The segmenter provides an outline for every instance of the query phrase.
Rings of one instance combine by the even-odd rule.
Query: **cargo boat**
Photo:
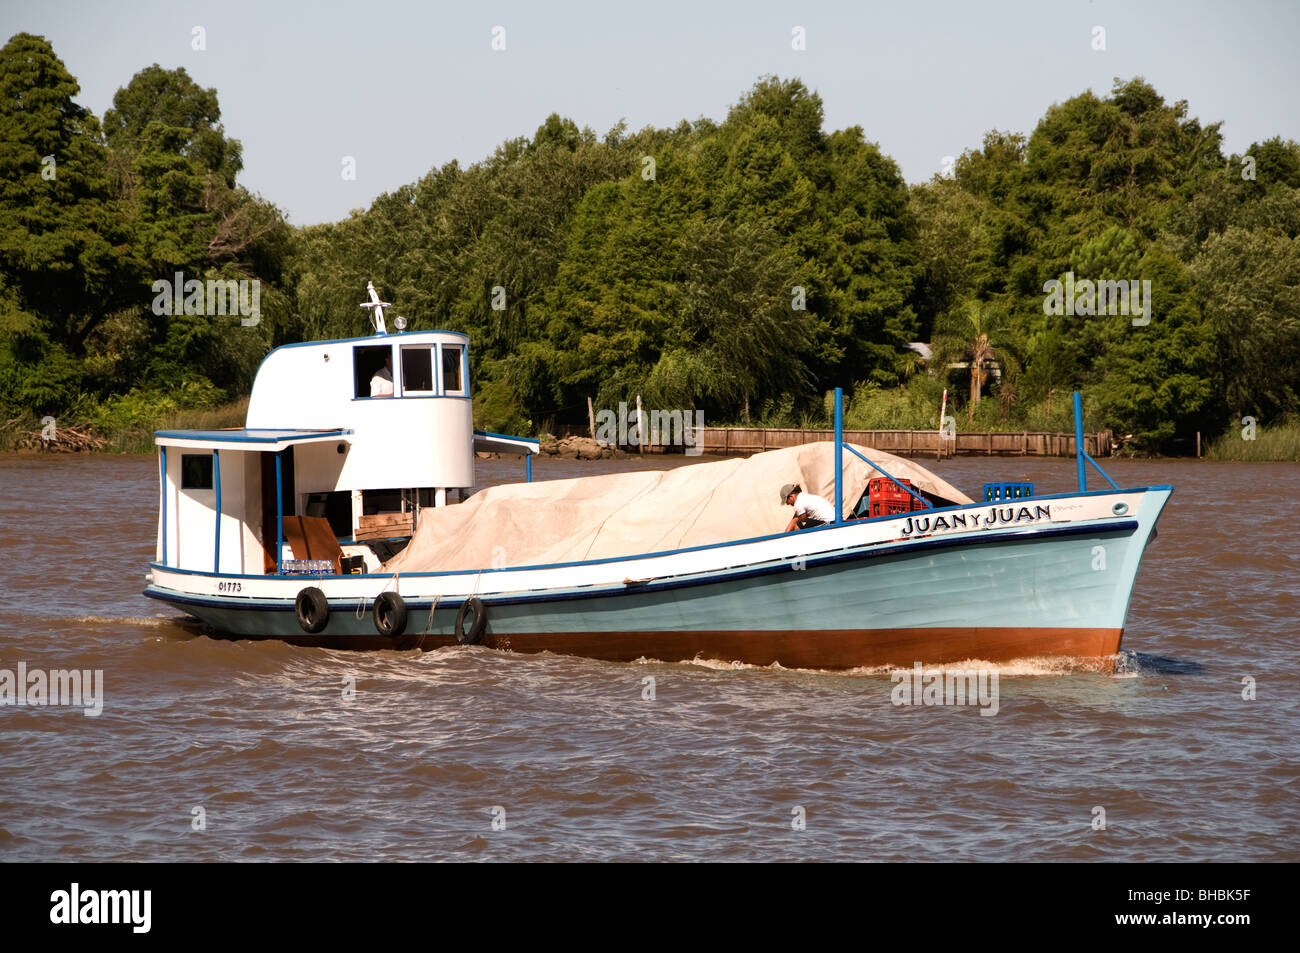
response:
[[[702,658],[823,669],[1052,655],[1103,657],[1118,652],[1138,570],[1172,486],[1119,488],[1083,450],[1079,401],[1075,394],[1078,491],[1039,497],[1026,485],[992,485],[975,501],[912,461],[844,442],[837,390],[835,440],[675,469],[532,482],[536,440],[473,430],[467,336],[447,331],[387,332],[383,303],[370,285],[373,336],[285,345],[270,352],[255,377],[244,429],[158,431],[160,496],[156,552],[144,594],[195,616],[214,636],[350,648],[426,649],[467,643],[524,652],[548,651],[612,660]],[[816,528],[779,533],[790,513],[776,502],[777,487],[787,482],[834,499],[836,520]],[[524,457],[524,481],[473,492],[475,454],[484,451]],[[1107,488],[1087,490],[1088,463],[1106,479]]]

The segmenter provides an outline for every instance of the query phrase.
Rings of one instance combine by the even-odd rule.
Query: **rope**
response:
[[[707,508],[713,497],[726,481],[737,475],[739,468],[734,472],[718,483],[704,500],[700,502],[698,511],[694,518],[677,539],[677,544],[672,548],[680,548],[681,541],[692,529]],[[668,536],[685,518],[685,514],[674,525],[667,530],[652,544],[651,549]]]
[[[598,525],[583,556],[583,561],[588,557],[593,546],[608,521],[622,509],[626,507],[638,497],[647,493],[661,484],[667,475],[667,471],[659,471],[659,476],[653,483],[648,485],[614,508]]]
[[[400,573],[394,573],[390,581],[386,583],[376,595],[376,599],[385,591],[387,590],[390,583],[394,586],[394,592],[398,592],[398,582],[400,577]],[[367,602],[366,597],[362,595],[354,615],[357,620],[364,618],[365,608]]]
[[[416,648],[423,651],[424,642],[431,630],[434,616],[440,596],[435,593],[426,624]]]

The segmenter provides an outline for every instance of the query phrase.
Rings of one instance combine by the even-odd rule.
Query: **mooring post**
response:
[[[1080,392],[1076,391],[1073,394],[1073,406],[1075,430],[1078,489],[1080,493],[1086,492],[1086,476],[1083,441],[1083,425],[1081,396]]]
[[[941,460],[943,447],[944,418],[946,414],[947,391],[945,387],[943,393],[939,423],[939,427],[937,435],[937,442],[936,461]],[[955,442],[954,444],[954,456],[955,454]]]
[[[843,417],[842,410],[842,388],[836,387],[834,393],[834,417],[835,439],[834,465],[835,469],[835,524],[843,523],[842,486]]]

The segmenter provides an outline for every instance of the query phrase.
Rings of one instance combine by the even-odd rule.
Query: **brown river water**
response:
[[[1160,461],[1105,464],[1121,487],[1171,483],[1177,488],[1141,570],[1118,660],[1023,660],[998,666],[1001,704],[992,718],[972,706],[894,706],[888,670],[824,673],[731,665],[726,661],[618,663],[457,647],[428,652],[349,652],[208,639],[178,625],[176,612],[140,595],[155,540],[157,462],[150,456],[0,455],[0,670],[102,669],[102,714],[91,717],[78,707],[0,707],[0,861],[230,860],[963,860],[1300,861],[1297,620],[1300,615],[1300,548],[1296,528],[1300,465]],[[961,458],[934,469],[974,497],[984,481],[1030,479],[1041,494],[1073,489],[1074,461]],[[654,456],[644,461],[540,461],[537,480],[683,462]],[[522,478],[515,461],[479,461],[481,485]]]

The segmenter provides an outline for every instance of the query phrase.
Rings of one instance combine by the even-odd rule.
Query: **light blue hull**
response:
[[[812,556],[802,563],[786,560],[624,586],[532,592],[483,597],[487,620],[484,644],[524,651],[550,651],[611,659],[708,657],[791,667],[833,668],[1054,654],[1104,656],[1118,650],[1136,574],[1169,490],[1158,488],[1144,492],[1161,497],[1130,518],[897,541]],[[268,637],[342,647],[430,648],[453,643],[456,618],[464,599],[440,601],[430,618],[431,599],[406,596],[410,612],[403,638],[378,637],[367,604],[358,617],[358,603],[332,604],[328,626],[318,636],[303,636],[291,600],[255,606],[219,599],[192,599],[164,590],[147,593],[187,610],[225,636]],[[417,581],[403,576],[402,592],[418,591]]]

